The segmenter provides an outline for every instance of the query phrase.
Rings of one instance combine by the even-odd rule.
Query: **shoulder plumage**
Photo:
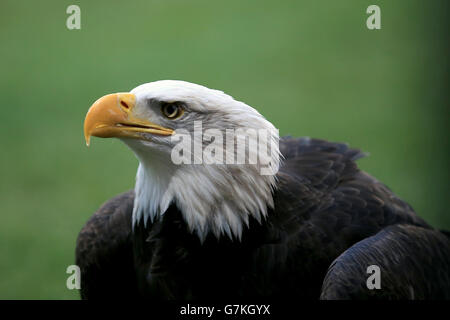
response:
[[[353,149],[344,143],[336,143],[318,139],[313,139],[306,137],[301,138],[283,137],[280,141],[280,151],[284,159],[283,165],[280,169],[279,176],[289,180],[301,181],[313,187],[318,190],[329,190],[336,187],[340,180],[353,175],[359,170],[355,162],[358,159],[365,156],[366,154],[357,149]]]
[[[317,139],[307,137],[295,138],[288,136],[280,138],[280,150],[285,159],[294,158],[302,155],[311,154],[332,154],[341,155],[350,160],[355,161],[369,154],[362,152],[358,149],[350,148],[347,143],[330,142],[325,140]]]
[[[78,235],[76,247],[76,264],[80,267],[81,273],[81,296],[83,299],[88,298],[99,298],[103,299],[117,293],[122,287],[124,296],[135,285],[132,277],[132,267],[131,219],[134,197],[134,192],[130,191],[119,195],[106,202],[87,222]],[[120,280],[116,275],[121,274]]]

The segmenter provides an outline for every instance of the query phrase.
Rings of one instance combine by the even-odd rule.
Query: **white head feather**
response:
[[[202,241],[210,231],[217,237],[225,234],[232,238],[240,239],[244,228],[251,216],[259,221],[267,215],[268,207],[273,207],[272,191],[275,186],[275,174],[279,165],[278,130],[253,108],[220,91],[214,90],[198,85],[182,81],[164,80],[141,85],[131,91],[136,97],[135,115],[145,118],[160,125],[175,129],[175,135],[171,137],[154,136],[144,140],[124,139],[125,143],[133,150],[140,162],[137,174],[133,215],[133,226],[142,220],[146,224],[162,217],[172,202],[178,207],[191,231],[196,232]],[[270,154],[264,153],[266,158],[255,164],[175,164],[171,159],[171,152],[178,134],[183,130],[192,133],[200,120],[204,129],[218,129],[225,134],[225,129],[246,129],[265,130],[271,143]],[[159,113],[160,109],[149,107],[152,101],[156,103],[161,102],[181,102],[187,107],[184,115],[178,120],[165,119]],[[261,174],[261,164],[267,164],[274,174]],[[251,133],[248,138],[255,141],[259,138]],[[204,147],[205,141],[197,141]],[[202,139],[193,135],[193,140]],[[258,152],[248,148],[248,152]]]

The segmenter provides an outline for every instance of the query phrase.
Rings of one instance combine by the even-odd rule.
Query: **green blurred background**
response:
[[[74,250],[77,233],[92,213],[107,199],[133,186],[138,161],[126,147],[114,139],[94,140],[90,149],[85,146],[82,133],[84,116],[91,103],[104,94],[129,90],[140,84],[160,79],[180,79],[220,89],[256,108],[279,128],[282,135],[308,136],[346,142],[372,154],[359,162],[360,166],[387,184],[400,196],[412,204],[419,214],[434,226],[450,229],[450,215],[447,211],[449,183],[447,119],[448,35],[445,31],[448,8],[445,1],[196,1],[174,0],[114,2],[110,1],[2,1],[0,5],[0,97],[2,109],[0,131],[0,299],[78,299],[78,292],[66,289],[66,267],[74,263]],[[366,9],[371,3],[381,6],[382,29],[373,31],[366,29]],[[66,9],[72,3],[81,7],[81,30],[68,30]]]

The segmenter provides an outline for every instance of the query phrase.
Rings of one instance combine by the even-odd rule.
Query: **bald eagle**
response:
[[[94,214],[82,229],[77,239],[76,262],[81,271],[81,295],[82,299],[131,298],[142,297],[157,300],[217,300],[243,298],[361,299],[370,298],[395,299],[450,299],[450,240],[448,234],[432,228],[386,186],[358,168],[355,161],[365,155],[346,144],[308,138],[279,137],[276,128],[253,108],[220,91],[181,81],[164,80],[141,85],[129,92],[106,95],[95,102],[86,115],[84,130],[87,145],[92,137],[117,137],[133,151],[139,161],[135,188],[108,201]],[[184,162],[174,161],[174,151],[184,138],[190,137],[190,146],[198,144],[203,152],[213,140],[201,134],[210,130],[225,137],[228,131],[241,128],[254,130],[241,141],[244,147],[239,150],[237,136],[232,136],[229,143],[214,138],[216,148],[208,156],[189,149],[183,149]],[[250,157],[261,137],[254,132],[264,132],[271,149],[255,161],[236,162],[239,151]],[[380,284],[375,288],[368,286],[370,266],[378,267]]]

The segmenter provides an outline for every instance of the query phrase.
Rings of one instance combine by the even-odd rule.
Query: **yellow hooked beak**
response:
[[[136,103],[136,98],[134,94],[128,93],[117,93],[104,96],[96,101],[90,108],[86,115],[84,126],[84,132],[86,143],[89,147],[91,136],[106,138],[113,137],[142,138],[142,133],[148,133],[167,136],[174,134],[174,130],[162,127],[146,120],[140,119],[133,117],[133,109]]]

